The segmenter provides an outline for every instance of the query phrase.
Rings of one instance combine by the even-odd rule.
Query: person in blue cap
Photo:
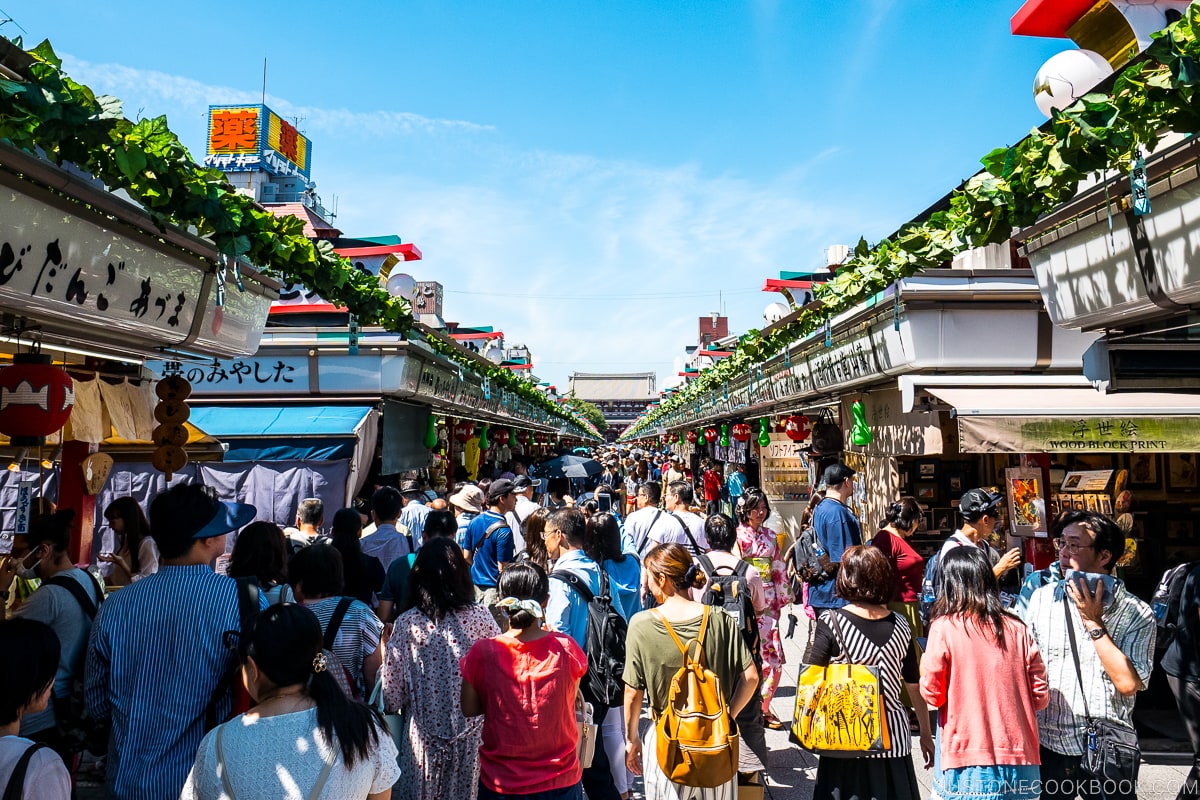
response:
[[[127,800],[155,800],[179,796],[205,732],[231,716],[230,685],[239,665],[237,649],[241,628],[237,582],[214,572],[210,564],[225,551],[226,534],[244,527],[257,516],[254,506],[219,499],[214,489],[197,483],[174,486],[156,497],[150,507],[150,527],[162,559],[159,571],[111,595],[101,606],[94,621],[86,659],[85,699],[89,714],[95,719],[112,721],[106,776],[107,796]],[[260,608],[266,608],[266,595],[260,594]]]

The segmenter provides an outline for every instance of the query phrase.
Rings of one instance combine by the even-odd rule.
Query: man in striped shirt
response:
[[[1127,591],[1122,581],[1109,576],[1125,550],[1125,535],[1111,519],[1091,511],[1069,511],[1055,522],[1055,532],[1060,549],[1060,565],[1067,580],[1047,584],[1033,593],[1024,617],[1044,659],[1050,691],[1050,704],[1037,714],[1040,735],[1042,795],[1043,800],[1066,800],[1080,795],[1101,800],[1135,797],[1135,787],[1094,780],[1080,771],[1088,715],[1133,730],[1132,715],[1136,693],[1145,688],[1153,665],[1155,621],[1150,607]],[[1078,653],[1077,669],[1067,625],[1074,631]],[[1070,571],[1089,574],[1086,580]]]
[[[150,506],[151,533],[161,554],[160,571],[111,595],[101,606],[92,628],[87,656],[85,698],[89,713],[97,719],[111,719],[112,729],[107,766],[107,796],[121,800],[172,800],[179,796],[207,726],[228,718],[232,704],[222,678],[237,664],[236,649],[241,624],[235,580],[214,573],[209,564],[225,551],[225,534],[251,522],[256,512],[253,506],[218,500],[213,488],[194,484],[176,486],[159,495]]]

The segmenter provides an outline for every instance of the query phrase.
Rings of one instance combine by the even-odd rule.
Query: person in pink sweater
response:
[[[986,556],[977,548],[963,547],[947,551],[942,559],[943,592],[934,606],[928,644],[921,663],[920,693],[930,707],[938,708],[938,729],[932,797],[941,800],[979,799],[996,800],[1032,800],[1040,795],[1037,712],[1050,702],[1043,659],[1030,633],[1019,619],[1005,612],[1000,602],[998,584]]]

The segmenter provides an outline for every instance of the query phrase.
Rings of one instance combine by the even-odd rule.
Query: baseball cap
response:
[[[499,499],[504,496],[514,492],[514,484],[512,480],[501,478],[491,483],[488,490],[488,499],[489,503]]]
[[[979,517],[994,510],[1003,499],[1003,495],[991,492],[983,488],[975,488],[962,495],[959,502],[959,512],[967,519]]]
[[[828,466],[823,473],[823,481],[828,486],[836,486],[855,475],[856,471],[844,464],[840,463],[836,463]]]
[[[522,492],[531,487],[537,489],[541,487],[542,483],[540,479],[531,478],[526,475],[519,475],[513,482],[513,490],[517,492]]]
[[[483,510],[484,496],[483,492],[477,485],[471,484],[466,484],[459,489],[459,491],[449,497],[448,500],[449,504],[464,510],[477,513],[481,513]]]

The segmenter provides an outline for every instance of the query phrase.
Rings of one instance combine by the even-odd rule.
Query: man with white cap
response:
[[[254,616],[253,605],[247,611],[239,606],[239,585],[233,579],[214,573],[209,564],[225,551],[226,534],[247,525],[257,515],[254,506],[218,499],[215,490],[197,483],[174,486],[156,497],[150,507],[151,533],[162,557],[159,571],[111,595],[100,607],[92,628],[86,663],[86,706],[91,717],[112,720],[107,766],[107,795],[114,797],[178,797],[205,731],[231,715],[230,685],[239,665],[237,647],[240,631]],[[266,608],[266,595],[259,592],[258,608]]]

